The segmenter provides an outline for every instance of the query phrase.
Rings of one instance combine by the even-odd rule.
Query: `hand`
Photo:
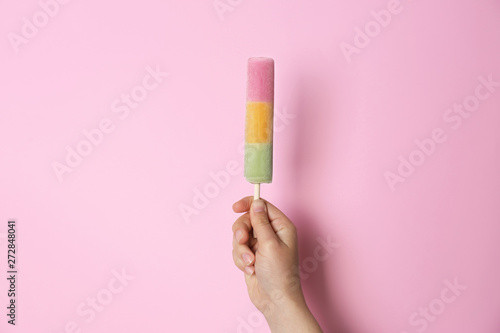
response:
[[[244,213],[233,225],[233,259],[236,266],[245,273],[245,279],[249,295],[252,302],[265,316],[273,332],[321,332],[321,329],[307,307],[301,286],[298,262],[298,256],[297,235],[295,226],[280,210],[268,202],[261,199],[254,201],[252,197],[246,197],[235,203],[232,209],[237,213]]]

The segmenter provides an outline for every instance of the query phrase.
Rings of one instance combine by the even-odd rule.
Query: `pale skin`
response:
[[[233,210],[237,213],[243,213],[233,225],[233,259],[235,264],[244,274],[250,300],[264,315],[273,333],[322,333],[321,328],[307,306],[301,287],[298,262],[298,254],[297,233],[294,224],[278,209],[270,203],[262,199],[254,201],[253,197],[246,197],[233,204]]]

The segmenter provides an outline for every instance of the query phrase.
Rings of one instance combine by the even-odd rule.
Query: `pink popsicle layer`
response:
[[[248,71],[247,75],[248,79],[247,86],[247,101],[258,102],[265,102],[273,104],[274,98],[274,61],[272,58],[258,57],[248,59]]]

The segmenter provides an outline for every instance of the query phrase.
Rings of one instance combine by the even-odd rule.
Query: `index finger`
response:
[[[233,211],[237,213],[241,213],[249,211],[254,199],[253,196],[249,196],[241,199],[235,203],[233,205]],[[271,222],[277,219],[281,216],[286,216],[280,210],[266,200],[261,198],[263,200],[266,202],[268,209],[268,213],[269,219]]]

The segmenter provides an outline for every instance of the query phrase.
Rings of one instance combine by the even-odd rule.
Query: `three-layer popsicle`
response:
[[[247,84],[246,119],[245,138],[245,162],[244,173],[246,180],[253,184],[268,183],[272,183],[273,155],[273,133],[274,79],[274,60],[270,58],[259,57],[248,59]]]

